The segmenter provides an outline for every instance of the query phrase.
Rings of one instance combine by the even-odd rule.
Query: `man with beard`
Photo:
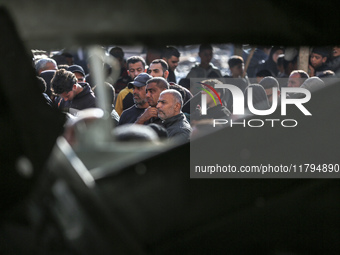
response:
[[[169,88],[174,89],[181,93],[184,103],[185,104],[192,96],[189,90],[179,85],[172,82],[168,82],[167,79],[169,74],[168,65],[166,61],[162,59],[156,59],[151,62],[149,67],[148,72],[152,77],[157,78],[152,80],[157,84],[151,84],[146,86],[147,92],[147,99],[150,106],[147,110],[141,117],[142,118],[138,120],[137,124],[141,124],[145,123],[146,124],[153,123],[160,124],[161,120],[157,117],[157,113],[156,108],[157,102],[160,92],[164,90]]]
[[[121,114],[120,119],[118,125],[121,125],[130,123],[134,123],[137,119],[144,111],[149,105],[146,98],[146,88],[145,88],[147,81],[151,79],[153,77],[146,73],[141,73],[133,81],[128,84],[128,87],[133,89],[133,99],[135,104],[131,107],[123,111],[122,116]]]
[[[169,89],[170,86],[168,82],[162,77],[155,77],[147,81],[146,86],[146,97],[148,105],[147,109],[138,117],[135,123],[138,124],[147,124],[152,123],[161,124],[161,120],[158,117],[158,115],[156,107],[159,96],[161,92],[167,89]]]
[[[169,74],[168,67],[169,69],[168,65],[165,60],[161,59],[156,59],[151,62],[149,67],[148,69],[148,73],[153,77],[162,77],[166,80]]]
[[[181,111],[183,103],[182,97],[180,93],[173,89],[169,89],[162,92],[161,91],[158,101],[156,108],[157,108],[158,116],[163,121],[163,125],[166,129],[168,133],[168,137],[171,139],[175,139],[184,142],[188,142],[192,131],[191,127],[182,111]]]
[[[121,115],[123,111],[129,108],[134,104],[133,100],[132,89],[131,89],[127,86],[119,92],[119,93],[116,100],[115,109],[119,115]],[[147,70],[145,69],[146,65],[145,61],[142,57],[138,56],[133,56],[127,59],[127,72],[132,81],[141,73],[143,73]]]

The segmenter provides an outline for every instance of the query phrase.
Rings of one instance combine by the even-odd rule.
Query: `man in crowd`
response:
[[[163,90],[171,88],[178,90],[186,100],[185,101],[189,100],[192,96],[189,91],[187,91],[181,86],[176,84],[170,85],[166,80],[169,74],[168,68],[168,64],[162,59],[154,59],[150,64],[148,71],[150,75],[154,77],[153,79],[147,82],[146,90],[147,92],[146,96],[150,107],[148,107],[142,115],[137,119],[136,124],[147,124],[152,123],[161,124],[162,121],[158,117],[156,106],[158,101],[159,95]]]
[[[132,88],[127,87],[123,88],[117,96],[115,108],[118,114],[121,115],[123,111],[129,108],[133,105],[134,105],[133,96],[132,92],[133,94]],[[133,80],[140,74],[146,71],[145,67],[146,65],[145,61],[142,57],[138,56],[133,56],[127,59],[128,76],[129,75],[132,81]]]
[[[174,72],[177,67],[179,63],[180,53],[176,48],[171,46],[167,46],[164,50],[162,54],[162,59],[166,61],[168,65],[169,69],[168,67],[169,74],[167,79],[169,83],[170,82],[177,83],[176,80],[176,76]]]
[[[148,70],[149,74],[154,77],[162,77],[165,79],[167,79],[169,75],[169,67],[167,63],[162,59],[154,59],[156,60],[152,61]],[[192,95],[190,91],[184,87],[173,82],[169,82],[169,88],[174,89],[180,92],[182,96],[184,103],[186,103],[191,97],[192,99]],[[158,98],[157,100],[154,102],[157,102]]]
[[[58,104],[58,107],[64,111],[68,111],[72,112],[72,109],[79,110],[89,108],[96,107],[96,100],[94,95],[89,85],[83,86],[79,84],[75,75],[71,72],[64,69],[59,69],[61,70],[57,70],[54,76],[51,81],[51,86],[55,94],[57,94],[61,99]]]
[[[120,75],[116,82],[114,84],[115,92],[118,93],[128,85],[128,83],[132,81],[129,75],[128,74],[127,68],[126,61],[124,58],[125,53],[121,47],[120,47],[117,46],[110,49],[109,54],[116,58],[118,60],[120,67]]]
[[[322,47],[314,47],[312,50],[310,57],[310,63],[309,67],[310,71],[310,77],[315,76],[317,76],[321,74],[325,71],[329,69],[326,63],[329,57],[329,55],[330,51],[326,48]]]
[[[143,113],[142,115],[138,117],[135,123],[137,124],[152,123],[160,124],[162,122],[161,121],[158,117],[158,113],[156,107],[160,93],[165,90],[169,89],[169,83],[162,77],[154,77],[146,82],[146,96],[147,102],[149,106]]]
[[[128,84],[129,89],[133,89],[133,97],[134,105],[127,109],[122,112],[118,125],[121,125],[130,123],[134,123],[140,115],[144,113],[145,109],[149,107],[146,96],[146,88],[147,81],[151,79],[152,78],[149,74],[145,73],[141,73],[133,81]],[[144,124],[144,122],[143,122],[139,124]]]
[[[149,67],[148,72],[152,77],[162,77],[165,79],[167,79],[169,74],[168,67],[168,65],[165,60],[161,59],[156,59],[151,62]]]
[[[228,61],[228,63],[230,71],[230,76],[228,77],[235,78],[242,78],[246,76],[245,72],[244,71],[244,61],[242,57],[240,56],[234,55],[233,57],[232,55]]]
[[[37,74],[45,80],[46,84],[46,94],[51,98],[52,98],[51,87],[50,83],[55,73],[55,72],[58,68],[57,69],[57,64],[55,60],[51,58],[42,58],[35,63],[35,67]]]
[[[95,96],[96,96],[97,104],[98,106],[100,103],[100,99],[97,94],[98,92],[97,86],[96,84],[92,84],[92,85],[86,82],[86,76],[83,68],[79,65],[72,65],[67,68],[67,70],[75,74],[79,84],[83,87],[85,87],[88,85],[90,86]],[[114,112],[116,115],[116,110],[115,112],[112,106],[113,106],[114,102],[115,95],[115,91],[112,85],[105,81],[104,85],[108,101],[108,105],[107,109],[111,109],[109,110]]]
[[[181,94],[177,90],[169,89],[162,92],[161,93],[158,100],[157,107],[158,117],[163,120],[163,125],[167,130],[169,139],[175,138],[184,142],[189,141],[192,130],[190,125],[186,119],[185,115],[181,111],[183,103]]]
[[[288,81],[288,87],[300,87],[307,78],[309,78],[309,76],[305,71],[301,70],[295,70],[290,73]]]
[[[50,58],[43,58],[39,60],[35,63],[35,68],[37,72],[37,73],[39,76],[42,72],[50,70],[54,70],[54,71],[58,69],[57,66],[57,64],[55,60]]]
[[[85,82],[85,74],[84,70],[81,66],[77,65],[72,65],[67,68],[67,71],[69,71],[75,74],[76,77],[79,83]]]
[[[220,70],[211,63],[212,57],[213,59],[213,47],[209,44],[201,44],[199,48],[199,52],[198,54],[201,60],[201,62],[193,67],[187,75],[186,78],[190,79],[191,78],[218,78],[222,77]]]

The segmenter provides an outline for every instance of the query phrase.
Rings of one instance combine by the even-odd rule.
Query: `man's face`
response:
[[[327,59],[326,57],[322,57],[322,55],[314,53],[312,53],[310,57],[310,59],[311,65],[315,68],[319,67],[324,63],[325,63]]]
[[[340,56],[340,46],[334,46],[333,49],[333,53],[332,51],[333,57],[337,57]]]
[[[299,87],[303,84],[302,83],[301,77],[299,73],[295,73],[291,75],[290,74],[288,81],[288,87]]]
[[[69,101],[73,100],[73,99],[75,96],[76,95],[74,89],[72,89],[72,90],[68,92],[64,92],[58,95],[65,101]]]
[[[145,86],[139,87],[134,86],[133,89],[133,100],[135,104],[140,106],[145,104],[147,102],[146,97],[146,93]]]
[[[159,63],[153,63],[155,64],[151,64],[149,68],[148,73],[153,77],[161,77],[165,78],[164,75],[163,68],[162,70],[162,65]]]
[[[158,117],[163,120],[165,120],[176,115],[175,106],[174,96],[169,93],[165,93],[160,96],[157,105]]]
[[[159,96],[162,91],[160,88],[158,88],[155,82],[152,82],[146,85],[146,97],[148,104],[152,107],[156,107]]]
[[[141,73],[142,73],[146,70],[145,69],[143,66],[142,62],[138,61],[140,62],[133,63],[135,64],[130,63],[128,67],[128,73],[132,80]]]
[[[238,77],[242,76],[244,69],[244,65],[245,64],[241,63],[236,65],[235,66],[230,68],[230,70],[232,74],[233,77]]]
[[[212,50],[207,49],[205,50],[204,50],[200,52],[199,51],[199,56],[201,59],[201,63],[204,64],[209,64],[211,62],[212,58],[213,55]]]
[[[167,59],[166,60],[168,64],[169,68],[169,70],[174,71],[177,67],[179,63],[179,58],[175,56],[171,56],[171,58]]]
[[[85,78],[82,74],[78,72],[74,72],[74,74],[76,77],[78,82],[85,82]]]

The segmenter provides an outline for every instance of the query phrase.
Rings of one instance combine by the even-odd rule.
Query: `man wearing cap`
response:
[[[75,74],[76,77],[79,84],[80,83],[85,82],[85,73],[82,67],[78,65],[72,65],[68,67],[67,71],[69,71]]]
[[[145,87],[147,83],[147,81],[151,79],[153,77],[146,73],[141,73],[133,81],[128,84],[128,88],[133,89],[133,100],[135,104],[129,108],[123,111],[123,112],[120,117],[120,119],[118,125],[121,125],[130,123],[134,123],[137,119],[144,111],[149,105],[146,98],[146,91]]]
[[[100,99],[97,94],[97,85],[92,84],[92,85],[86,82],[86,76],[84,70],[81,66],[77,65],[70,65],[67,70],[75,74],[79,84],[83,87],[85,87],[90,86],[93,92],[97,99],[97,103]],[[108,101],[110,109],[113,110],[115,110],[113,108],[111,109],[114,103],[115,93],[115,91],[113,87],[110,83],[105,82],[104,85],[106,93],[108,96]]]

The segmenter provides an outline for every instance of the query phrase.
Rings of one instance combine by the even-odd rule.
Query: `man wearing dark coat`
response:
[[[51,81],[51,86],[55,94],[56,94],[61,98],[58,104],[58,108],[68,112],[72,109],[76,110],[83,110],[83,109],[96,107],[96,98],[89,85],[85,86],[81,86],[78,82],[75,74],[71,72],[64,69],[59,69],[61,70],[57,70],[54,76]]]
[[[185,116],[181,111],[183,103],[182,95],[177,91],[173,89],[165,90],[160,94],[156,108],[158,112],[158,117],[163,120],[162,124],[166,129],[168,133],[168,138],[185,142],[189,141],[192,130],[190,125]]]

